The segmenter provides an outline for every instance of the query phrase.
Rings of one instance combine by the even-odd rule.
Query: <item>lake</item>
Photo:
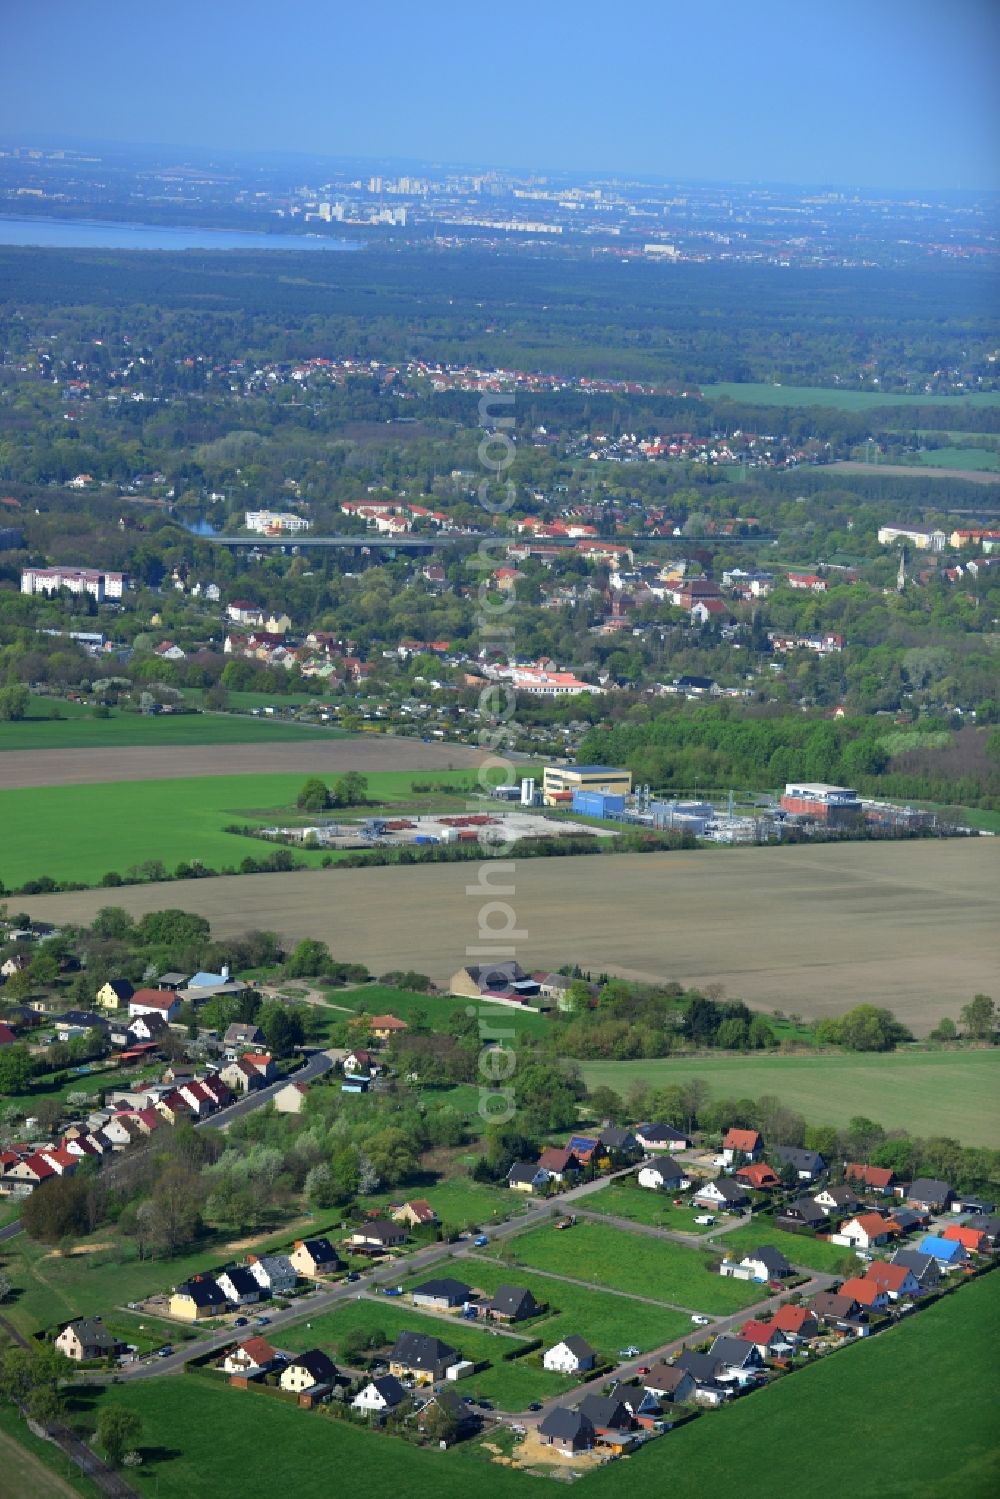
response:
[[[236,250],[349,251],[361,248],[359,242],[309,235],[268,234],[259,232],[175,226],[159,226],[113,222],[0,216],[0,246],[176,251],[181,250]]]

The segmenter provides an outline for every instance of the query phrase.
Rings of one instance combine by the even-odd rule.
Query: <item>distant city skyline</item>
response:
[[[495,13],[436,0],[422,8],[389,0],[365,14],[333,0],[303,0],[287,14],[265,0],[181,0],[149,9],[121,0],[102,0],[90,8],[62,0],[8,12],[0,71],[0,138],[28,143],[100,141],[121,146],[163,144],[180,150],[282,152],[373,161],[389,159],[706,182],[735,181],[908,191],[1000,189],[1000,7],[991,0],[836,0],[804,5],[797,0],[720,1],[708,16],[697,8],[636,0],[613,15],[593,0],[538,5],[512,0]]]

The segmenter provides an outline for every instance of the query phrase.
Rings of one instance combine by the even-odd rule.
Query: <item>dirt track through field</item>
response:
[[[352,738],[331,738],[322,742],[291,742],[198,746],[127,746],[29,751],[11,750],[0,755],[0,789],[223,775],[293,772],[336,775],[352,769],[366,773],[400,770],[444,771],[449,768],[462,769],[479,764],[484,757],[481,751],[465,746],[427,743],[414,739],[372,736]]]
[[[953,1014],[978,991],[1000,996],[1000,840],[986,839],[705,850],[685,853],[525,860],[506,873],[494,864],[356,869],[227,878],[18,899],[34,918],[85,921],[111,901],[137,913],[173,905],[199,911],[209,918],[218,938],[258,927],[278,931],[287,942],[313,935],[326,941],[337,958],[365,962],[374,974],[409,967],[443,982],[466,961],[482,961],[477,919],[486,899],[507,900],[500,886],[514,884],[510,904],[525,935],[516,941],[517,956],[526,969],[556,968],[568,962],[637,979],[723,984],[727,992],[765,1009],[780,1008],[810,1017],[836,1013],[864,1000],[889,1007],[918,1032],[926,1032],[943,1014]],[[477,889],[480,869],[493,872],[494,895]]]

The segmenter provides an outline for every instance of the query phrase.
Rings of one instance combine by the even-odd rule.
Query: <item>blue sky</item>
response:
[[[485,6],[462,0],[390,0],[362,6],[337,0],[26,0],[7,0],[0,50],[0,140],[50,143],[69,138],[450,161],[697,178],[830,183],[893,187],[1000,187],[1000,3],[996,0],[715,0],[708,4],[632,0],[616,5],[585,0],[504,0]]]

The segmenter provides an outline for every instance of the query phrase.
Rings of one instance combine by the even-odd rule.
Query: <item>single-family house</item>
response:
[[[110,979],[98,989],[95,997],[97,1004],[104,1008],[113,1010],[123,1007],[127,1007],[135,992],[133,986],[127,979]]]
[[[831,1326],[840,1331],[865,1334],[868,1314],[854,1297],[837,1292],[819,1292],[812,1299],[812,1309],[818,1321],[827,1326]]]
[[[126,1351],[126,1344],[105,1327],[100,1317],[95,1316],[87,1318],[78,1318],[64,1326],[54,1341],[54,1346],[67,1357],[78,1362],[84,1362],[118,1356]]]
[[[588,1451],[595,1444],[596,1436],[592,1423],[581,1412],[558,1406],[552,1409],[538,1425],[537,1434],[542,1445],[554,1448],[564,1455],[571,1456]]]
[[[748,1189],[761,1191],[772,1190],[780,1185],[780,1178],[771,1166],[762,1160],[738,1167],[734,1173],[734,1180]]]
[[[638,1154],[641,1148],[635,1134],[627,1129],[614,1126],[607,1126],[601,1132],[598,1143],[609,1155],[632,1159]]]
[[[959,1243],[969,1252],[975,1254],[987,1253],[989,1247],[986,1235],[981,1230],[962,1224],[950,1224],[944,1229],[942,1237],[946,1240],[953,1240]]]
[[[487,1316],[494,1320],[512,1322],[522,1321],[538,1313],[540,1309],[529,1289],[509,1284],[500,1284],[484,1309]]]
[[[777,1213],[775,1221],[778,1227],[786,1226],[793,1229],[805,1227],[815,1230],[826,1227],[827,1219],[824,1210],[808,1197],[801,1197],[786,1205]]]
[[[581,1169],[580,1163],[571,1149],[553,1147],[546,1147],[542,1152],[537,1163],[538,1169],[546,1172],[549,1177],[561,1183],[569,1175],[578,1175]]]
[[[783,1333],[772,1321],[750,1320],[740,1330],[740,1339],[754,1344],[763,1361],[773,1356],[776,1350],[787,1345],[787,1340]]]
[[[374,1076],[383,1069],[376,1053],[366,1048],[354,1047],[348,1051],[342,1060],[342,1070],[345,1076]]]
[[[742,1384],[752,1377],[754,1372],[761,1367],[763,1360],[759,1349],[752,1340],[728,1335],[719,1335],[714,1340],[708,1354],[722,1363],[724,1371],[722,1377],[732,1377]]]
[[[1000,1218],[994,1214],[985,1214],[975,1213],[963,1219],[963,1224],[968,1227],[974,1228],[983,1233],[988,1245],[993,1248],[1000,1239]]]
[[[223,1051],[228,1060],[233,1060],[255,1046],[266,1049],[263,1045],[263,1033],[257,1025],[250,1023],[233,1022],[227,1028],[223,1037]]]
[[[276,1359],[276,1350],[262,1337],[252,1337],[240,1343],[226,1354],[222,1365],[224,1372],[233,1375],[252,1376],[269,1369]]]
[[[772,1245],[762,1245],[745,1253],[737,1262],[738,1269],[747,1272],[750,1279],[762,1282],[786,1279],[791,1273],[791,1266],[783,1253]]]
[[[640,1187],[668,1191],[685,1190],[691,1186],[691,1179],[679,1164],[673,1158],[663,1157],[655,1162],[641,1167],[637,1175],[637,1182]]]
[[[595,1362],[595,1353],[585,1339],[574,1333],[544,1351],[542,1359],[545,1370],[566,1374],[574,1374],[592,1369]]]
[[[749,1198],[745,1189],[732,1179],[723,1177],[707,1183],[698,1189],[693,1196],[693,1202],[700,1206],[717,1209],[740,1210],[749,1206]]]
[[[433,1227],[439,1224],[440,1220],[430,1203],[424,1198],[408,1200],[393,1210],[391,1214],[394,1221],[406,1224],[411,1227]]]
[[[177,1286],[170,1297],[169,1312],[171,1316],[188,1321],[196,1321],[224,1314],[227,1310],[227,1296],[213,1277],[198,1275]]]
[[[411,1378],[418,1384],[433,1383],[444,1377],[447,1369],[459,1361],[460,1356],[454,1348],[434,1336],[416,1332],[402,1331],[398,1336],[389,1356],[389,1371],[398,1378]]]
[[[250,1305],[259,1301],[264,1293],[259,1282],[246,1267],[236,1266],[228,1268],[215,1277],[218,1285],[230,1302],[238,1306]]]
[[[369,1381],[351,1401],[352,1408],[363,1414],[382,1417],[394,1411],[408,1399],[407,1391],[397,1378],[390,1374]]]
[[[623,1451],[633,1444],[636,1424],[629,1406],[619,1393],[613,1391],[608,1395],[588,1394],[579,1403],[578,1414],[591,1423],[595,1434],[595,1446],[618,1452]]]
[[[876,1282],[862,1277],[851,1277],[843,1282],[839,1289],[839,1295],[855,1301],[859,1306],[870,1312],[885,1310],[889,1303],[889,1293]]]
[[[935,1259],[942,1269],[949,1269],[961,1265],[967,1258],[967,1251],[963,1245],[956,1240],[929,1234],[924,1236],[917,1247],[918,1251]]]
[[[908,1249],[899,1249],[894,1253],[891,1263],[908,1269],[913,1275],[922,1291],[932,1290],[938,1285],[941,1275],[941,1269],[936,1259],[931,1255]]]
[[[356,1253],[369,1254],[379,1254],[404,1245],[407,1238],[406,1225],[393,1222],[387,1219],[375,1219],[362,1224],[351,1231],[348,1242],[351,1247]]]
[[[321,1385],[334,1385],[338,1376],[337,1368],[328,1355],[319,1349],[312,1349],[296,1355],[287,1363],[280,1377],[280,1385],[282,1389],[296,1393]]]
[[[772,1325],[790,1342],[811,1340],[818,1335],[818,1323],[814,1312],[806,1306],[786,1304],[778,1308],[772,1320]]]
[[[887,1220],[890,1225],[898,1235],[903,1236],[920,1229],[928,1228],[931,1216],[923,1210],[907,1207],[898,1206],[889,1210]]]
[[[848,1181],[855,1182],[867,1190],[882,1194],[890,1193],[893,1189],[895,1178],[894,1173],[891,1169],[874,1166],[864,1163],[848,1163],[845,1168],[845,1175]]]
[[[907,1202],[930,1213],[943,1211],[949,1204],[954,1194],[953,1188],[946,1182],[937,1179],[919,1178],[910,1184],[904,1193]]]
[[[868,1266],[864,1279],[875,1285],[887,1293],[891,1302],[904,1298],[920,1295],[920,1285],[912,1271],[905,1265],[877,1261]]]
[[[430,1279],[416,1286],[411,1293],[414,1306],[427,1307],[436,1310],[447,1310],[463,1305],[468,1302],[472,1295],[472,1288],[467,1284],[455,1278],[443,1277]]]
[[[515,1162],[508,1171],[507,1182],[510,1189],[532,1194],[542,1189],[547,1183],[549,1179],[548,1173],[535,1163]]]
[[[260,1069],[252,1064],[246,1057],[241,1057],[227,1064],[218,1075],[230,1090],[236,1094],[246,1094],[266,1086],[266,1079]]]
[[[277,1112],[292,1114],[298,1114],[302,1112],[308,1091],[308,1085],[303,1082],[291,1080],[275,1092],[271,1101]]]
[[[329,1239],[325,1237],[315,1237],[296,1241],[292,1251],[287,1258],[298,1275],[308,1279],[319,1279],[337,1272],[343,1268],[343,1262]]]
[[[701,1353],[686,1349],[675,1359],[675,1366],[684,1370],[695,1380],[694,1399],[699,1403],[715,1406],[720,1405],[733,1394],[732,1381],[721,1382],[726,1368],[720,1359],[709,1353]]]
[[[742,1157],[744,1162],[758,1159],[763,1149],[762,1137],[756,1130],[731,1127],[723,1139],[722,1151],[724,1164],[732,1166],[737,1156]]]
[[[859,1201],[853,1189],[845,1184],[824,1186],[814,1195],[813,1200],[823,1211],[826,1216],[841,1216],[854,1212],[859,1207]]]
[[[814,1182],[826,1169],[826,1163],[823,1157],[817,1152],[789,1146],[778,1145],[770,1147],[770,1152],[781,1165],[793,1168],[799,1181]]]
[[[260,1256],[248,1255],[247,1265],[251,1273],[265,1291],[273,1295],[280,1295],[295,1288],[299,1276],[287,1255],[277,1254]]]
[[[657,1397],[675,1404],[685,1403],[693,1398],[695,1390],[695,1380],[689,1371],[677,1364],[656,1363],[642,1378],[642,1385],[645,1390]]]
[[[386,1014],[368,1018],[368,1027],[373,1037],[384,1044],[410,1029],[406,1022],[391,1014]]]
[[[636,1142],[644,1151],[653,1152],[669,1151],[673,1152],[685,1150],[690,1144],[688,1137],[669,1123],[654,1123],[638,1125],[635,1131]]]
[[[838,1235],[855,1248],[867,1249],[887,1243],[894,1234],[889,1221],[874,1211],[855,1216],[841,1224]]]
[[[128,1002],[128,1011],[130,1018],[148,1015],[157,1015],[168,1024],[175,1022],[180,1012],[182,1002],[170,991],[148,988],[140,988],[134,992]]]

